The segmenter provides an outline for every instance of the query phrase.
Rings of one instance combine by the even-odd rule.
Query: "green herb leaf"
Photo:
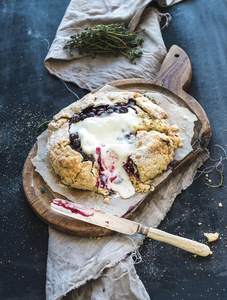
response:
[[[211,183],[204,183],[210,188],[215,188],[222,187],[223,186],[223,182],[224,176],[223,170],[219,171],[221,179],[220,177],[220,183],[217,185],[211,185]]]
[[[52,120],[48,120],[50,121],[44,121],[43,123],[39,124],[37,128],[37,132],[43,128],[45,126],[49,124]]]
[[[143,52],[137,50],[137,47],[142,45],[144,42],[144,38],[135,39],[139,33],[138,31],[131,32],[126,29],[126,25],[122,23],[121,24],[98,25],[91,28],[87,27],[85,29],[83,32],[71,36],[69,41],[67,41],[64,47],[72,57],[73,55],[73,51],[76,47],[80,54],[89,53],[94,59],[96,56],[96,54],[110,54],[116,56],[123,55],[132,62],[143,54]]]
[[[45,187],[40,187],[40,189],[41,193],[45,193],[46,191]]]

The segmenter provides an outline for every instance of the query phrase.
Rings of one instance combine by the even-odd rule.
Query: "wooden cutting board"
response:
[[[190,61],[186,53],[176,45],[172,46],[167,55],[155,80],[154,81],[136,78],[124,80],[117,80],[108,84],[124,90],[136,91],[142,94],[152,92],[158,92],[169,98],[180,106],[186,107],[197,116],[198,120],[195,124],[194,131],[194,135],[192,140],[193,150],[190,154],[186,156],[168,176],[168,177],[157,186],[156,191],[168,178],[168,180],[193,160],[198,154],[202,152],[209,142],[211,134],[209,121],[203,109],[195,99],[185,92],[189,88],[192,75],[192,70]],[[45,222],[55,228],[64,232],[81,236],[100,236],[112,234],[110,230],[86,223],[58,214],[50,209],[50,203],[52,198],[65,198],[60,195],[53,192],[44,181],[40,175],[36,172],[31,161],[36,155],[37,145],[35,144],[31,150],[25,162],[23,172],[23,186],[26,197],[29,204],[36,214]],[[144,207],[151,198],[154,193],[150,192],[143,197],[131,210],[126,213],[123,217],[130,219],[134,219]],[[97,92],[101,87],[92,92]],[[45,188],[45,193],[41,192]]]

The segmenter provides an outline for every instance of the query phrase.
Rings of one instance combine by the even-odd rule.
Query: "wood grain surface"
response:
[[[197,116],[198,120],[195,124],[194,136],[192,141],[193,147],[193,151],[182,160],[176,168],[174,174],[183,168],[193,160],[208,145],[211,134],[209,121],[203,109],[195,99],[185,92],[190,85],[192,74],[192,70],[190,61],[187,55],[182,49],[177,46],[172,46],[166,57],[156,78],[154,81],[136,78],[111,82],[110,85],[126,90],[138,91],[139,93],[150,92],[158,92],[168,97],[180,106],[186,107],[190,110]],[[36,143],[31,150],[25,162],[23,172],[23,186],[26,197],[29,204],[36,214],[46,223],[57,229],[67,233],[90,237],[107,235],[112,234],[110,230],[72,219],[66,216],[62,216],[52,211],[50,207],[50,201],[54,198],[65,198],[60,195],[53,192],[47,185],[39,174],[35,170],[31,160],[36,154]],[[123,217],[130,219],[134,219],[140,212],[152,197],[153,193],[149,192],[129,211]],[[165,180],[170,179],[173,174],[172,172]],[[163,180],[156,189],[160,187],[164,182]],[[101,87],[93,91],[97,92]]]

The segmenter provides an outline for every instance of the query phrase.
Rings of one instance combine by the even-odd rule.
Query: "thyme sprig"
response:
[[[221,170],[220,172],[219,170],[220,176],[220,183],[216,185],[212,185],[211,183],[205,183],[205,185],[206,185],[210,188],[215,188],[222,187],[223,186],[223,182],[224,176],[223,170]]]
[[[47,120],[49,121],[45,121],[37,126],[37,132],[43,128],[45,126],[49,124],[52,120]]]
[[[72,57],[73,55],[73,51],[76,47],[80,54],[89,53],[94,59],[96,56],[96,54],[110,54],[116,56],[123,55],[132,62],[138,57],[140,57],[144,52],[137,50],[137,46],[142,46],[144,39],[140,38],[136,40],[135,39],[139,33],[138,31],[132,32],[126,29],[126,25],[122,23],[118,24],[98,25],[91,28],[87,26],[84,31],[75,35],[71,36],[69,41],[67,41],[64,47]]]

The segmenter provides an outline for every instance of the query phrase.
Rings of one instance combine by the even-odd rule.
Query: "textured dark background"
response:
[[[62,108],[73,102],[75,98],[58,79],[50,75],[42,64],[47,52],[48,42],[52,42],[69,0],[20,0],[0,0],[1,10],[0,26],[1,30],[0,43],[0,56],[1,142],[1,173],[0,177],[1,187],[1,220],[0,265],[1,271],[0,282],[0,299],[6,300],[45,299],[45,279],[48,237],[47,226],[37,218],[28,206],[23,192],[22,181],[22,171],[24,162],[38,135],[36,131],[37,125],[44,121],[48,120]],[[210,245],[214,255],[206,258],[197,257],[176,248],[147,239],[140,250],[143,261],[136,266],[139,275],[152,299],[226,299],[227,278],[226,243],[227,224],[226,219],[227,206],[226,187],[226,177],[223,187],[207,189],[205,175],[202,176],[177,198],[171,210],[159,228],[174,234],[182,235],[206,243],[204,232],[220,232],[220,239]],[[161,11],[171,13],[172,19],[170,25],[162,31],[167,50],[175,43],[185,50],[191,61],[193,69],[193,76],[191,86],[188,92],[203,106],[211,122],[212,136],[209,148],[212,158],[217,159],[226,155],[216,143],[226,150],[227,140],[227,22],[227,1],[190,0]],[[212,171],[209,176],[215,184],[221,181],[218,172]],[[69,85],[80,97],[88,92]],[[208,160],[202,168],[214,165],[214,161]],[[223,161],[226,174],[227,166],[226,161]],[[220,201],[224,207],[219,207]]]

